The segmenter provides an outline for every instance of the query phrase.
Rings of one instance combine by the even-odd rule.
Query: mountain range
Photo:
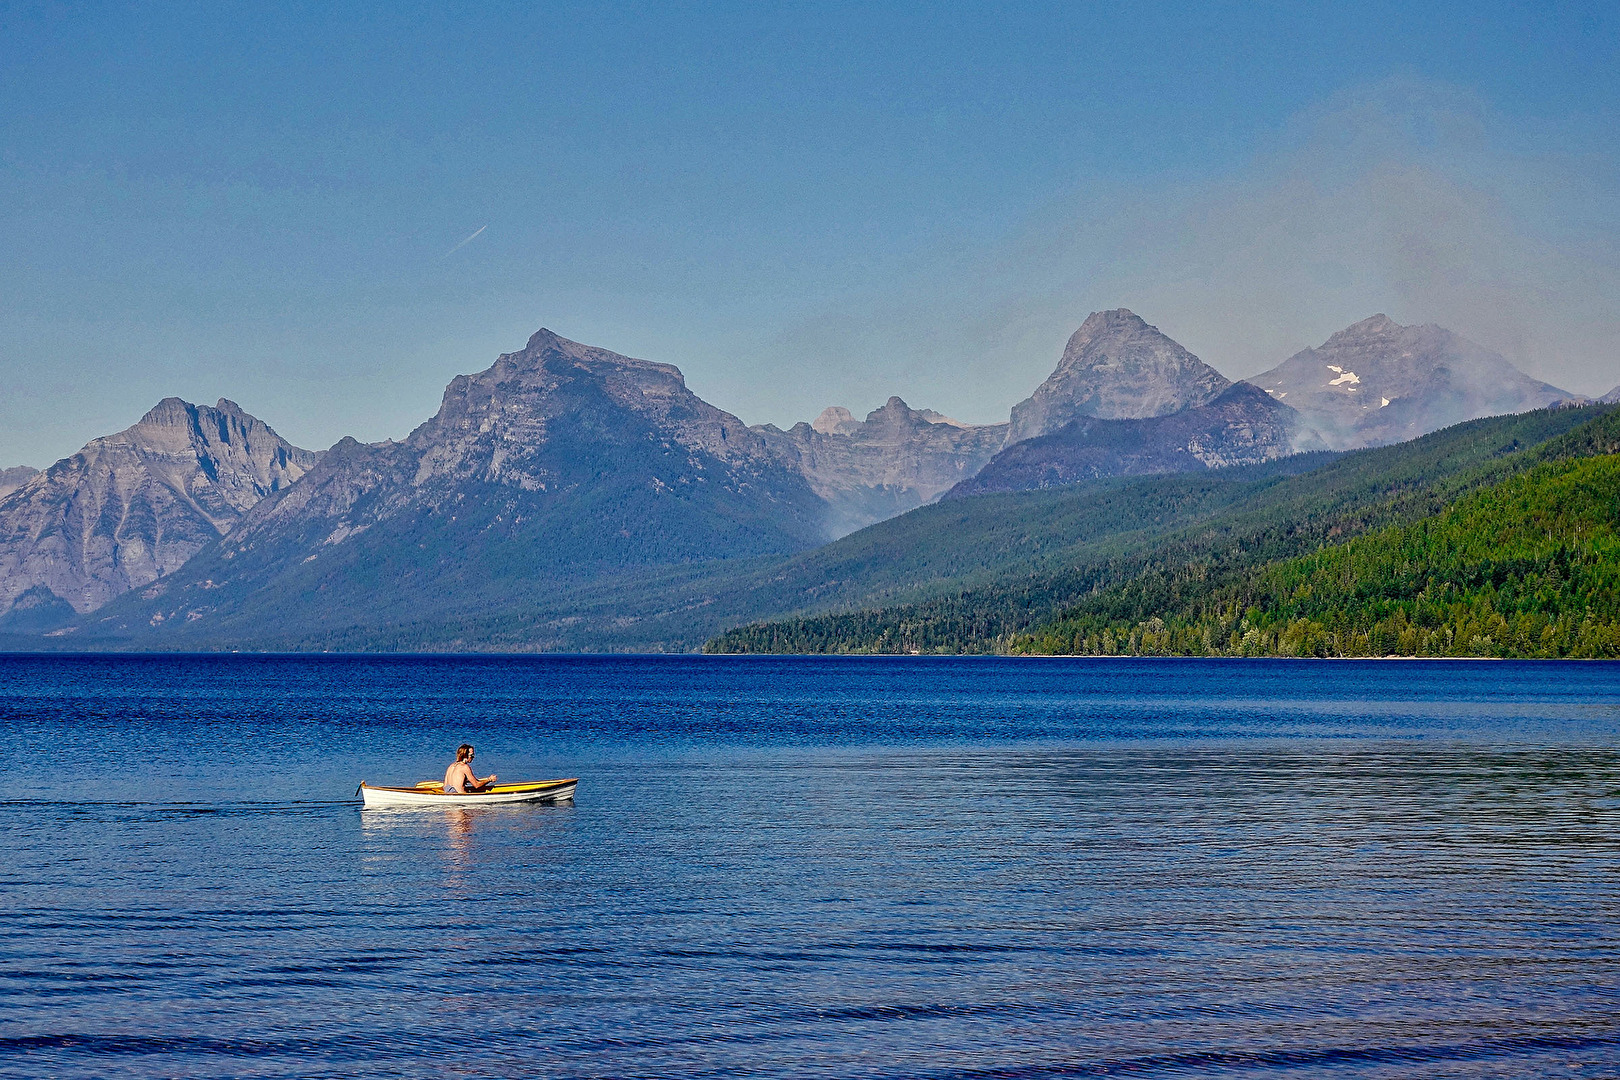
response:
[[[927,503],[976,473],[1006,441],[1007,424],[978,426],[965,424],[929,410],[912,410],[900,397],[894,397],[860,422],[843,407],[828,407],[813,423],[798,423],[785,432],[769,425],[753,428],[766,437],[786,463],[804,475],[817,495],[828,503],[827,529],[832,539]]]
[[[181,576],[147,591],[137,608],[146,623],[262,620],[266,602],[312,627],[383,614],[407,620],[425,597],[461,597],[481,608],[541,590],[648,566],[793,552],[826,540],[825,507],[804,476],[782,463],[770,439],[689,392],[676,368],[581,345],[542,329],[518,352],[502,355],[489,370],[451,381],[438,413],[401,441],[367,445],[348,439],[334,446],[299,485],[253,509]]]
[[[1377,315],[1247,383],[1233,383],[1129,310],[1093,313],[1070,339],[1052,375],[1013,409],[1008,424],[969,425],[893,398],[862,420],[838,406],[793,427],[751,426],[693,395],[676,368],[569,341],[545,329],[481,373],[454,378],[437,413],[402,440],[365,445],[347,438],[320,455],[296,448],[227,400],[210,409],[167,398],[129,430],[95,441],[41,473],[24,467],[0,472],[0,633],[56,636],[84,647],[691,648],[727,622],[822,604],[862,602],[858,558],[827,561],[814,554],[830,541],[870,561],[907,532],[864,540],[869,528],[937,501],[1058,488],[1116,478],[1312,462],[1311,450],[1380,444],[1466,418],[1574,400],[1517,372],[1503,359],[1437,327],[1401,327]],[[959,565],[948,536],[923,544],[939,565]],[[1374,391],[1389,402],[1368,418],[1357,395]],[[919,564],[920,581],[940,576]]]

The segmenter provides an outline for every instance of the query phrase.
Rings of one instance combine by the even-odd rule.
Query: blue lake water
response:
[[[0,734],[13,765],[0,813],[0,1076],[601,1077],[1620,1076],[1620,664],[684,658],[0,657]],[[460,741],[478,744],[477,765],[509,779],[581,776],[574,806],[359,812],[354,786],[439,777]]]

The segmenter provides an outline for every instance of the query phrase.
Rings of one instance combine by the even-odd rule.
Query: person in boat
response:
[[[461,794],[481,792],[487,789],[497,778],[495,773],[481,779],[474,774],[471,765],[474,755],[474,747],[469,744],[463,744],[458,748],[456,760],[448,769],[444,779],[443,790],[445,794]]]

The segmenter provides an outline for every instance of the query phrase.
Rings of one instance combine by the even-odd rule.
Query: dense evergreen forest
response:
[[[1286,655],[1612,655],[1614,618],[1613,535],[1619,499],[1604,500],[1605,456],[1620,453],[1620,412],[1583,408],[1476,421],[1397,446],[1348,454],[1320,468],[1266,487],[1218,517],[1156,537],[1142,549],[969,589],[921,603],[756,624],[735,629],[708,643],[713,652],[967,653],[1018,652]]]
[[[1049,625],[1013,639],[1010,651],[1035,653],[1164,655],[1331,656],[1620,657],[1620,455],[1550,463],[1468,497],[1441,515],[1379,531],[1293,559],[1253,566],[1234,581],[1221,581],[1202,566],[1153,573],[1089,599]]]

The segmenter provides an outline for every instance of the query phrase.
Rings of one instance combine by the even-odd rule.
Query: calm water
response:
[[[1620,665],[930,660],[0,658],[0,733],[13,768],[0,813],[0,1076],[1086,1077],[1097,1076],[1620,1077]],[[358,812],[354,785],[438,777],[461,740],[505,779],[582,776],[573,807]]]

